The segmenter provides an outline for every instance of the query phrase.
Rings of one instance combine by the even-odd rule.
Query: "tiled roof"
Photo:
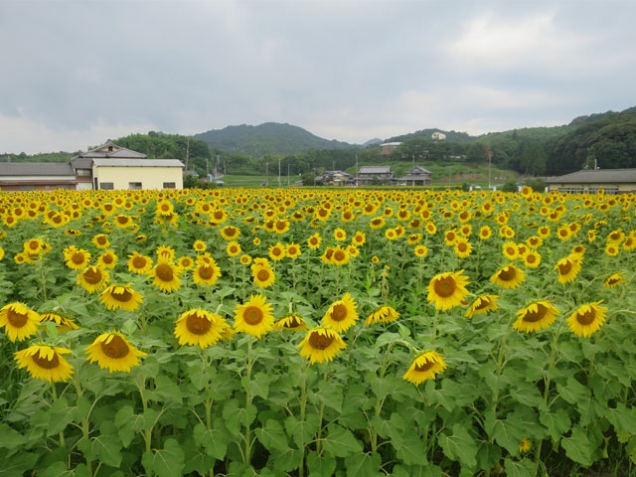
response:
[[[10,163],[4,162],[0,164],[0,177],[5,176],[75,176],[73,168],[67,163],[39,163],[27,162],[23,163],[15,162]]]
[[[361,166],[359,171],[358,174],[384,174],[391,173],[391,167],[389,166]]]
[[[94,165],[100,167],[181,167],[185,167],[181,161],[176,159],[114,159],[92,159]]]
[[[133,158],[138,159],[147,157],[147,155],[119,146],[109,141],[100,147],[99,147],[81,154],[72,158],[71,161],[81,158],[106,158],[110,157],[117,158]]]
[[[564,184],[569,183],[577,184],[590,183],[599,184],[622,183],[636,183],[636,169],[602,169],[598,170],[582,170],[561,176],[547,178],[545,182],[548,183]]]

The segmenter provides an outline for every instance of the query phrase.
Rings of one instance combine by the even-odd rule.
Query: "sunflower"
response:
[[[307,330],[308,328],[303,318],[296,313],[292,313],[285,316],[279,320],[274,323],[274,329],[277,331],[285,330],[300,331]]]
[[[177,263],[179,267],[183,270],[190,270],[194,265],[194,261],[191,257],[187,256],[183,256],[178,258]]]
[[[480,295],[472,302],[465,313],[465,317],[472,318],[477,315],[484,314],[499,309],[497,302],[500,296],[494,295]]]
[[[50,322],[57,324],[57,332],[65,332],[73,330],[76,330],[80,328],[73,320],[63,315],[58,312],[52,311],[45,312],[41,312],[40,315],[41,319],[41,323]]]
[[[357,246],[361,246],[365,244],[366,242],[366,234],[363,232],[359,231],[358,230],[352,238],[352,244],[353,244]]]
[[[416,385],[418,385],[427,380],[432,379],[434,380],[437,374],[439,374],[445,370],[447,366],[442,356],[436,352],[432,351],[427,351],[416,357],[405,374],[403,375],[403,379]]]
[[[127,285],[115,284],[110,286],[100,293],[100,303],[104,304],[108,310],[121,309],[131,312],[138,309],[143,300],[142,295],[133,289],[130,284]]]
[[[518,449],[520,454],[521,453],[526,453],[531,450],[532,446],[532,442],[527,438],[523,438],[520,443]]]
[[[193,249],[197,252],[205,252],[207,249],[207,245],[204,241],[200,240],[195,240],[195,242],[193,244]]]
[[[227,241],[229,241],[236,240],[240,235],[240,229],[236,227],[232,226],[224,226],[220,231],[221,237]]]
[[[157,216],[166,217],[171,217],[174,211],[174,206],[170,200],[165,199],[157,202],[156,213]]]
[[[305,337],[297,346],[300,350],[301,356],[310,360],[311,364],[318,363],[329,362],[333,361],[334,357],[347,347],[346,343],[342,339],[336,331],[328,328],[319,328],[308,331]]]
[[[414,251],[415,256],[419,257],[420,258],[425,258],[428,253],[428,248],[424,245],[419,245],[415,246]]]
[[[109,239],[107,235],[105,234],[97,234],[92,238],[92,242],[97,248],[101,249],[105,249],[109,247],[110,245]]]
[[[112,269],[116,266],[118,259],[117,255],[115,253],[112,249],[108,249],[99,255],[97,259],[97,265],[104,269]]]
[[[348,292],[343,297],[343,298],[334,302],[329,308],[322,319],[323,326],[329,326],[339,333],[344,332],[355,324],[359,317],[356,310],[358,305]]]
[[[115,371],[130,372],[131,368],[140,365],[139,357],[146,356],[146,353],[140,351],[133,347],[121,333],[114,331],[104,333],[99,336],[86,348],[87,358],[90,363],[96,362],[101,369],[108,369],[111,373]]]
[[[538,252],[532,250],[526,252],[522,257],[525,266],[529,268],[536,268],[540,265],[542,258]]]
[[[456,242],[458,237],[457,233],[453,230],[449,230],[444,233],[444,241],[447,246],[454,246]]]
[[[205,261],[199,259],[193,273],[193,280],[195,284],[202,286],[213,286],[222,275],[220,268],[212,257],[208,257]]]
[[[30,309],[20,302],[14,302],[4,306],[0,311],[0,327],[5,327],[5,331],[12,342],[18,341],[22,341],[36,334],[41,321],[41,316],[36,312]]]
[[[76,283],[81,285],[88,293],[93,293],[102,289],[106,286],[110,279],[110,276],[107,270],[105,270],[98,266],[90,266],[78,274],[76,281]]]
[[[486,225],[485,225],[480,228],[479,235],[480,240],[489,240],[492,235],[492,231],[490,227]]]
[[[502,251],[504,256],[509,260],[514,260],[519,257],[519,252],[518,247],[516,243],[512,241],[508,241],[503,244],[503,249]]]
[[[526,240],[526,244],[532,249],[535,250],[539,248],[543,243],[543,239],[541,237],[537,236],[531,236]]]
[[[167,260],[171,261],[174,260],[176,252],[175,251],[172,247],[164,245],[161,245],[156,248],[156,252],[157,260]]]
[[[336,228],[334,231],[334,239],[337,241],[345,241],[347,237],[347,234],[345,230],[341,228]]]
[[[82,249],[78,249],[72,246],[64,250],[64,254],[66,259],[66,266],[71,269],[77,270],[81,270],[87,267],[91,258],[91,254],[87,251]]]
[[[385,224],[385,220],[383,217],[379,216],[374,218],[370,220],[369,225],[370,228],[375,230],[383,228]]]
[[[127,263],[128,270],[133,273],[141,275],[146,274],[150,272],[153,266],[153,261],[150,257],[142,255],[135,250],[132,255],[129,255],[129,259]]]
[[[525,272],[512,264],[508,264],[495,272],[490,279],[491,282],[500,286],[505,289],[515,289],[525,281]]]
[[[269,247],[268,252],[269,257],[273,260],[278,261],[282,260],[285,256],[285,249],[284,245],[279,242],[277,244]]]
[[[249,266],[252,262],[252,257],[248,254],[242,254],[239,259],[240,263],[244,265]]]
[[[52,382],[64,382],[70,380],[74,372],[74,368],[61,355],[71,353],[71,350],[59,347],[52,347],[45,345],[33,345],[25,349],[15,353],[15,360],[18,364],[18,369],[26,368],[31,377]]]
[[[217,314],[212,313],[199,309],[192,309],[184,313],[183,312],[176,322],[174,333],[175,337],[179,340],[179,345],[189,345],[198,346],[203,349],[213,345],[222,339],[222,334],[229,326],[223,317]]]
[[[580,256],[575,255],[571,255],[558,261],[554,268],[558,273],[558,279],[559,283],[564,284],[568,283],[576,279],[581,269],[581,260]]]
[[[270,286],[274,283],[276,278],[273,270],[268,264],[264,265],[259,264],[255,263],[255,264],[251,266],[253,281],[258,287],[262,289],[266,288]]]
[[[472,245],[466,238],[462,237],[458,237],[456,241],[454,249],[454,253],[460,258],[465,258],[469,257],[472,252]]]
[[[607,307],[601,305],[603,300],[580,306],[577,310],[573,312],[567,320],[570,330],[580,337],[588,337],[600,329],[606,319]]]
[[[181,269],[174,265],[172,261],[163,259],[159,259],[157,263],[149,273],[149,277],[153,279],[153,285],[160,289],[162,292],[170,293],[179,289],[181,285],[179,277],[181,273]],[[195,283],[197,282],[195,272]]]
[[[343,248],[339,245],[333,249],[333,253],[331,258],[334,265],[338,266],[342,266],[347,264],[350,260],[351,256],[348,251],[347,248]]]
[[[608,243],[605,248],[605,254],[612,257],[615,257],[619,255],[620,250],[619,246],[613,243]]]
[[[399,318],[400,314],[393,308],[389,306],[381,306],[370,313],[366,319],[364,325],[367,326],[378,323],[390,323],[395,321]]]
[[[234,331],[239,332],[243,332],[251,335],[259,339],[264,334],[268,332],[273,328],[274,318],[272,312],[272,305],[266,302],[266,297],[262,295],[252,295],[246,304],[237,304],[235,311]]]
[[[528,333],[541,330],[541,329],[549,327],[555,320],[560,311],[550,302],[543,300],[532,303],[518,311],[516,314],[518,318],[512,325],[515,330]]]
[[[437,227],[434,222],[428,221],[425,227],[425,231],[430,235],[435,235],[437,232]]]
[[[612,288],[616,287],[621,284],[626,283],[626,280],[622,277],[622,272],[618,272],[610,275],[604,282],[603,286],[607,288]]]
[[[317,232],[310,236],[307,240],[307,244],[309,248],[313,250],[317,250],[320,246],[322,241],[322,238],[318,232]]]
[[[456,306],[460,305],[468,293],[466,286],[469,282],[467,277],[463,275],[464,269],[457,272],[449,272],[438,274],[432,278],[428,286],[428,294],[427,299],[432,305],[434,302],[436,310],[448,310]]]

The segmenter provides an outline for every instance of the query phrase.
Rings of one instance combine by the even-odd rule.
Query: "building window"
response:
[[[79,176],[90,176],[91,174],[91,170],[89,169],[77,169],[76,171],[76,175]]]
[[[20,185],[19,188],[20,191],[28,191],[35,190],[35,186],[31,185]]]
[[[166,189],[175,189],[176,187],[176,183],[174,182],[164,182],[163,184],[163,188]]]
[[[142,183],[140,182],[129,182],[129,189],[132,190],[141,190],[142,188]]]
[[[114,190],[114,183],[110,182],[101,182],[100,185],[100,189],[103,190]]]

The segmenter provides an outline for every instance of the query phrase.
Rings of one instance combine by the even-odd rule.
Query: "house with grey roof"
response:
[[[636,193],[636,169],[598,169],[596,170],[582,170],[572,173],[556,177],[547,178],[545,181],[550,191],[556,191],[568,193],[596,193],[602,189],[608,194],[631,193]]]
[[[52,190],[62,188],[74,190],[153,189],[182,189],[184,164],[176,159],[148,159],[146,155],[117,145],[108,140],[104,145],[71,158],[68,163],[0,163],[0,189],[7,191],[34,190]]]
[[[432,172],[420,166],[414,166],[402,177],[393,179],[394,183],[401,186],[422,186],[431,184]]]
[[[362,186],[389,182],[394,178],[394,174],[390,166],[361,166],[354,180],[355,184],[358,186]]]
[[[31,163],[9,162],[2,162],[0,165],[0,190],[5,191],[51,190],[60,189],[69,189],[74,190],[76,185],[76,178],[74,170],[69,163]]]

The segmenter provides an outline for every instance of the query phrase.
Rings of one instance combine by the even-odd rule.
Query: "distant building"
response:
[[[394,150],[402,144],[402,142],[387,142],[389,143],[384,143],[380,144],[381,150],[381,154],[383,155],[387,155],[394,151]]]
[[[549,191],[556,191],[568,193],[596,193],[602,188],[606,194],[632,193],[636,193],[636,169],[612,169],[584,170],[556,177],[551,177],[545,180],[548,187]]]
[[[337,170],[332,171],[325,171],[322,175],[315,177],[315,182],[321,182],[325,185],[339,186],[350,185],[352,182],[353,177],[351,174]]]
[[[3,162],[0,165],[0,189],[3,191],[22,191],[37,190],[48,191],[58,189],[65,189],[76,190],[76,176],[74,171],[69,163],[37,163]]]
[[[432,173],[426,169],[420,166],[416,166],[406,172],[405,176],[398,178],[393,179],[396,185],[405,186],[422,186],[431,184]]]
[[[435,140],[444,140],[446,139],[446,135],[440,132],[436,132],[432,133],[432,139]]]
[[[359,186],[371,185],[373,183],[379,182],[381,183],[393,180],[394,174],[390,166],[361,166],[354,180],[355,184]]]

